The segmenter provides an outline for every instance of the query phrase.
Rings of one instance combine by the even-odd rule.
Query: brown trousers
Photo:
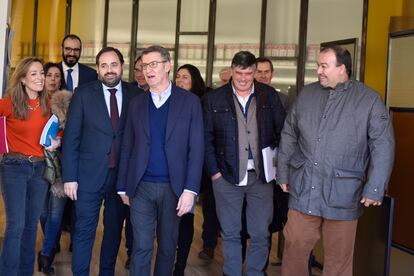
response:
[[[282,276],[304,276],[308,275],[308,261],[310,253],[313,248],[322,235],[323,247],[324,247],[323,276],[352,276],[353,257],[355,238],[357,226],[357,220],[348,221],[340,220],[330,220],[320,217],[307,215],[297,211],[290,209],[288,213],[288,220],[283,232],[285,239],[282,266]]]

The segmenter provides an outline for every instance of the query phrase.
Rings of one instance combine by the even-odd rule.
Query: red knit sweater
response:
[[[43,147],[39,142],[42,131],[50,116],[49,115],[45,116],[42,115],[42,110],[40,106],[33,110],[29,110],[29,115],[27,120],[16,119],[13,114],[11,101],[10,97],[6,97],[0,100],[0,116],[6,116],[6,129],[7,133],[6,136],[10,152],[18,152],[27,155],[44,156]],[[34,109],[38,104],[38,98],[33,100],[29,100],[28,104]]]

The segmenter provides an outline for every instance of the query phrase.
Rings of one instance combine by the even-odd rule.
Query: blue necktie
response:
[[[73,81],[71,73],[72,73],[73,69],[68,69],[67,72],[68,72],[67,75],[67,82],[66,80],[67,89],[72,92],[73,92]]]

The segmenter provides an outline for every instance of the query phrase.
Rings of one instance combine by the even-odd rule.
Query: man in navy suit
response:
[[[125,124],[128,105],[133,97],[144,91],[121,81],[124,61],[122,55],[119,50],[111,47],[106,47],[99,52],[96,58],[96,63],[99,80],[87,84],[76,89],[71,102],[63,140],[62,153],[62,161],[64,188],[67,196],[75,201],[76,217],[73,239],[72,270],[74,275],[89,275],[89,268],[100,208],[105,201],[104,218],[104,232],[101,250],[99,275],[114,275],[115,265],[121,237],[121,233],[125,216],[125,207],[116,192],[117,165],[119,158],[121,142]]]
[[[62,46],[62,56],[63,60],[60,65],[64,73],[64,78],[62,78],[62,87],[66,87],[69,91],[74,91],[76,87],[77,87],[92,81],[94,81],[98,78],[96,71],[89,67],[83,64],[79,63],[79,61],[82,49],[82,44],[81,40],[77,35],[73,34],[69,34],[63,38],[61,48]]]
[[[61,79],[61,87],[73,92],[75,88],[84,84],[97,80],[97,74],[95,70],[83,64],[79,63],[79,61],[82,49],[82,43],[80,38],[74,34],[69,34],[63,38],[61,46],[62,56],[63,61],[59,65],[64,73]],[[73,234],[74,214],[72,201],[67,201],[64,214],[63,215],[62,228],[68,230]],[[59,242],[58,240],[56,247],[60,248]],[[59,239],[60,241],[60,234]]]
[[[199,190],[203,163],[204,147],[202,112],[199,98],[193,94],[176,86],[169,80],[168,76],[171,69],[170,56],[168,50],[160,46],[151,46],[142,52],[142,68],[149,87],[149,93],[141,94],[132,100],[129,108],[122,147],[117,188],[125,204],[129,205],[134,237],[132,260],[130,274],[144,276],[150,275],[154,233],[156,225],[158,244],[154,275],[167,276],[172,275],[175,256],[179,222],[181,216],[189,212],[193,207],[195,197]]]

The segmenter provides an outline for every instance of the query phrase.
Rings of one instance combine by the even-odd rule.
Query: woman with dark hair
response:
[[[177,245],[177,252],[176,261],[174,269],[174,276],[184,276],[184,272],[189,254],[194,234],[194,205],[192,211],[182,216],[179,227],[179,235]],[[207,89],[205,85],[204,81],[201,76],[199,69],[193,65],[189,64],[183,64],[178,70],[176,76],[175,83],[177,86],[195,94],[201,98],[206,93]]]
[[[189,64],[185,64],[180,66],[177,72],[175,82],[177,86],[187,90],[195,94],[201,98],[206,93],[208,88],[205,85],[204,81],[198,68],[193,65]]]
[[[63,78],[64,74],[62,69],[59,65],[59,64],[51,62],[49,62],[44,65],[45,79],[45,88],[48,93],[50,99],[52,95],[52,94],[59,90],[63,89],[64,83]]]
[[[12,76],[4,98],[0,100],[0,115],[5,117],[7,131],[6,136],[9,149],[8,153],[4,154],[1,164],[2,190],[6,213],[6,225],[0,262],[0,275],[33,275],[37,226],[48,188],[47,182],[43,178],[45,166],[43,146],[39,142],[42,131],[50,116],[49,101],[47,92],[44,88],[45,78],[42,61],[34,57],[28,57],[19,62]],[[60,145],[60,141],[52,139],[52,145],[45,149],[53,151]]]
[[[38,255],[38,270],[48,275],[53,275],[55,270],[51,266],[55,254],[60,251],[59,239],[60,239],[62,219],[67,198],[63,190],[63,184],[60,176],[61,172],[59,156],[59,152],[55,152],[51,153],[45,152],[46,160],[46,164],[45,179],[50,183],[50,188],[45,200],[43,211],[40,217],[40,221],[44,236],[42,248]],[[60,128],[63,129],[66,118],[66,114],[72,94],[72,93],[66,90],[61,90],[62,86],[63,71],[58,64],[49,62],[44,65],[45,77],[45,88],[51,100],[51,112],[58,117]]]

